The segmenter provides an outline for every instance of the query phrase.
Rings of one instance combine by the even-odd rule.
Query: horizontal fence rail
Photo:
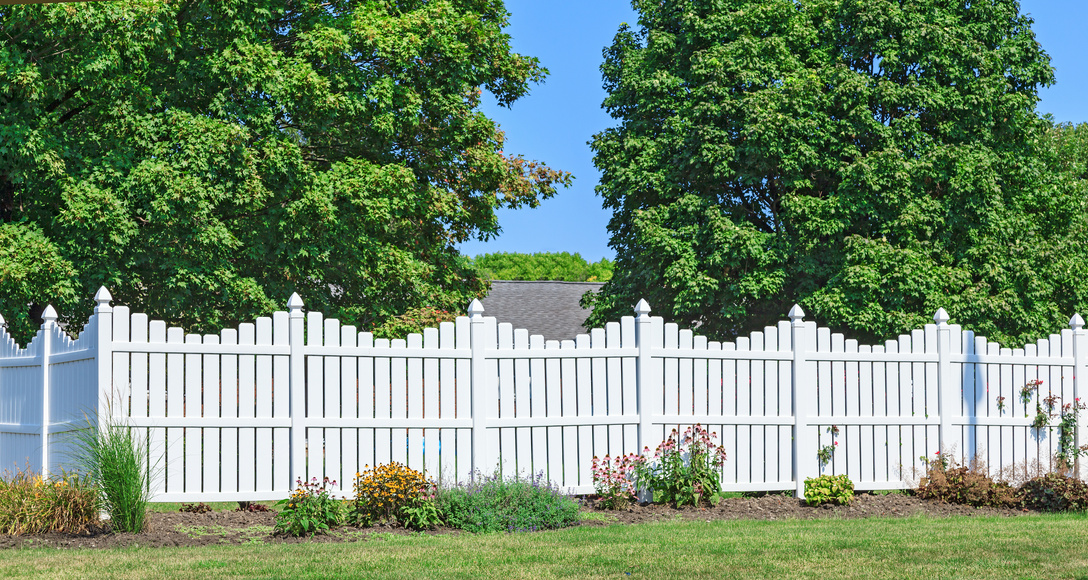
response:
[[[445,482],[463,482],[475,473],[539,474],[572,493],[593,493],[592,457],[652,450],[673,431],[700,424],[714,432],[728,456],[721,475],[722,489],[740,491],[792,490],[800,497],[806,478],[825,473],[848,473],[858,490],[904,488],[915,481],[938,452],[983,460],[992,472],[1053,470],[1058,441],[1057,417],[1063,405],[1079,402],[1088,350],[1083,320],[1074,315],[1070,328],[1018,349],[1004,348],[951,324],[940,309],[934,323],[879,345],[864,345],[810,322],[796,305],[787,320],[729,342],[712,341],[653,315],[642,300],[634,314],[566,341],[546,340],[486,316],[476,300],[466,316],[400,340],[380,339],[316,312],[304,313],[302,299],[293,294],[284,311],[213,334],[191,334],[111,303],[105,287],[97,293],[95,313],[75,341],[58,328],[54,309],[45,310],[43,327],[25,349],[0,332],[0,469],[29,469],[53,474],[72,467],[71,432],[105,418],[136,430],[151,452],[153,501],[275,500],[287,497],[299,478],[333,478],[337,495],[350,493],[356,472],[395,460]],[[1042,429],[1031,424],[1048,402],[1057,406]]]

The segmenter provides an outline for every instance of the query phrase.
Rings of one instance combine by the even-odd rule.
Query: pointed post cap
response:
[[[287,307],[291,313],[297,313],[301,314],[301,310],[304,304],[300,296],[295,291],[290,297],[287,303]]]
[[[42,318],[46,326],[50,325],[55,323],[58,318],[58,313],[50,303],[45,309],[42,314]]]
[[[795,304],[788,313],[788,317],[795,323],[802,321],[805,315],[803,310],[799,304]]]
[[[481,318],[484,312],[484,308],[482,304],[478,299],[474,299],[470,304],[467,311],[470,318],[475,319]]]
[[[1072,330],[1079,330],[1083,328],[1085,324],[1084,320],[1079,313],[1075,313],[1071,318],[1069,323]]]
[[[109,312],[112,310],[109,303],[112,299],[112,296],[105,286],[101,286],[94,296],[96,303],[95,312]]]
[[[634,306],[634,311],[637,315],[640,318],[649,314],[651,310],[651,307],[645,299],[640,299],[638,303]]]
[[[945,309],[939,308],[936,312],[934,316],[934,320],[938,326],[946,326],[949,320],[949,316]]]

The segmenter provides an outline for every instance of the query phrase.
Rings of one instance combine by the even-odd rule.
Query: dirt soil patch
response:
[[[389,525],[361,528],[343,526],[324,534],[299,538],[273,534],[274,514],[270,512],[215,511],[206,513],[150,513],[147,529],[139,534],[111,533],[107,526],[79,535],[54,533],[17,536],[0,535],[0,548],[45,547],[88,549],[123,547],[199,546],[217,544],[353,542],[387,534],[405,535],[419,533]],[[603,526],[679,520],[708,521],[745,519],[752,520],[888,517],[906,517],[919,514],[935,517],[969,516],[996,516],[1013,517],[1032,512],[1020,509],[979,508],[923,500],[914,496],[898,494],[878,495],[860,493],[849,506],[832,506],[810,507],[790,496],[772,494],[756,497],[728,498],[715,507],[697,508],[688,506],[679,509],[664,505],[646,504],[613,511],[596,509],[591,500],[584,500],[582,509],[586,516],[580,526]],[[459,534],[459,530],[441,528],[423,533],[432,534]]]

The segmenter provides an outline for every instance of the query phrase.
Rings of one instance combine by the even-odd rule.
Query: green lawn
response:
[[[200,548],[95,550],[21,549],[0,551],[0,578],[85,578],[93,569],[95,578],[313,578],[346,577],[410,579],[415,578],[959,578],[981,579],[1052,578],[1088,579],[1088,515],[1067,515],[1033,515],[1016,518],[926,518],[804,521],[674,522],[629,526],[585,527],[531,534],[383,537],[356,543],[219,546]]]

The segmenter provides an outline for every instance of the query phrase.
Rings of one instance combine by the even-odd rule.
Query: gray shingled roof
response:
[[[530,335],[543,335],[545,339],[572,339],[579,334],[586,333],[583,323],[592,311],[579,307],[579,300],[586,291],[598,292],[604,283],[591,282],[530,281],[492,281],[490,293],[481,300],[485,316],[495,316],[499,322],[511,323],[515,329],[522,328],[528,330]]]

